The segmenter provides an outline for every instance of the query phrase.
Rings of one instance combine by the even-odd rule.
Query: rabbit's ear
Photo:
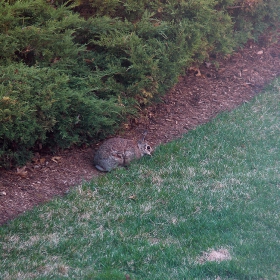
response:
[[[142,143],[144,140],[145,142],[145,138],[147,134],[147,130],[146,129],[143,133]]]

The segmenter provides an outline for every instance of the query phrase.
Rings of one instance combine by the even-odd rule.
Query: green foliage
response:
[[[125,95],[137,100],[141,104],[145,104],[159,95],[164,93],[176,82],[183,69],[194,61],[199,62],[203,61],[213,50],[217,51],[230,52],[235,42],[230,37],[225,35],[231,32],[232,23],[229,16],[214,10],[214,3],[204,0],[199,3],[172,6],[168,4],[162,14],[156,14],[156,10],[160,10],[160,6],[150,10],[143,9],[141,16],[131,15],[133,9],[127,14],[134,21],[121,18],[113,18],[105,16],[92,18],[87,33],[82,35],[90,50],[93,50],[92,57],[92,70],[98,69],[100,75],[104,75],[105,84],[120,83],[125,87]],[[115,11],[115,15],[119,15],[119,11]],[[139,7],[146,6],[139,3]]]
[[[273,37],[273,32],[279,27],[280,9],[280,2],[277,0],[235,0],[233,7],[228,9],[230,16],[232,16],[235,22],[235,37],[239,44],[244,43],[249,39],[258,40],[260,35],[262,35],[265,30],[268,37]],[[267,38],[270,40],[272,38]]]
[[[45,68],[28,67],[22,64],[12,64],[6,67],[0,67],[0,148],[0,156],[2,164],[23,163],[31,154],[29,149],[41,146],[57,146],[64,147],[85,142],[96,137],[104,137],[106,133],[112,133],[117,124],[121,121],[120,115],[124,109],[119,104],[117,98],[111,98],[105,101],[97,98],[84,90],[74,90],[69,87],[69,76],[55,69],[45,67]]]
[[[132,0],[124,1],[110,0],[104,1],[82,0],[65,1],[33,0],[10,1],[0,0],[0,75],[0,117],[0,125],[0,166],[23,163],[38,144],[64,147],[73,144],[87,143],[97,138],[104,137],[116,129],[118,124],[130,114],[135,114],[138,109],[156,100],[177,82],[178,78],[191,63],[199,63],[209,58],[211,54],[232,52],[234,48],[252,38],[256,39],[265,29],[275,27],[279,24],[280,4],[277,0],[262,1],[258,0],[180,0],[164,1]],[[83,9],[89,9],[93,16],[84,19],[77,11],[83,14]]]
[[[124,107],[117,94],[109,94],[104,98],[99,98],[93,89],[104,87],[100,76],[96,72],[93,76],[86,62],[87,51],[85,46],[75,41],[74,33],[78,31],[85,21],[65,7],[55,9],[42,1],[16,1],[14,5],[8,5],[3,0],[0,19],[1,23],[0,46],[2,50],[0,59],[2,65],[0,69],[0,165],[8,167],[14,164],[23,164],[32,154],[32,150],[42,146],[65,147],[75,144],[85,143],[114,132],[128,111],[133,112],[133,107]]]

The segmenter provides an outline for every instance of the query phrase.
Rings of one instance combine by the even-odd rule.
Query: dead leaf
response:
[[[41,164],[41,165],[45,163],[46,159],[44,158],[34,158],[33,157],[32,162],[37,165]]]
[[[130,276],[127,274],[125,275],[126,279],[127,280],[131,280]]]
[[[220,68],[219,67],[218,72],[221,74],[226,71],[226,68]]]
[[[1,193],[0,191],[0,196],[6,196],[6,192],[2,191]]]
[[[92,63],[94,61],[90,59],[84,59],[84,61],[88,63]]]
[[[132,200],[136,200],[137,196],[136,198],[136,195],[132,195],[128,197],[128,198]]]
[[[163,11],[163,7],[159,7],[158,10],[159,14],[160,13]]]
[[[55,156],[50,159],[56,163],[59,163],[61,161],[61,157],[57,156]]]
[[[59,57],[56,57],[52,60],[52,64],[54,64],[60,61],[60,58]]]
[[[28,173],[27,172],[25,169],[26,169],[26,166],[21,167],[23,168],[17,168],[17,173],[16,174],[24,178],[26,178]]]
[[[190,67],[189,70],[196,72],[194,73],[196,77],[200,77],[201,76],[201,72],[200,72],[199,68],[195,67]]]
[[[202,76],[200,71],[198,70],[195,74],[196,77],[198,77]]]
[[[210,68],[210,67],[212,63],[210,62],[205,62],[206,67],[209,68]]]
[[[257,52],[258,55],[261,55],[265,52],[262,50]]]

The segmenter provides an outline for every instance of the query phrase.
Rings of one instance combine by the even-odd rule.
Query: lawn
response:
[[[273,84],[252,100],[233,111],[223,113],[208,123],[198,127],[179,139],[157,148],[152,157],[147,157],[135,162],[127,169],[119,169],[75,188],[65,197],[56,199],[21,216],[0,228],[0,279],[132,279],[155,280],[180,279],[280,279],[280,80],[276,80]]]

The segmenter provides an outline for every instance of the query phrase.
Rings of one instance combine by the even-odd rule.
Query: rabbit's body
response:
[[[135,159],[139,159],[146,154],[151,155],[152,150],[150,146],[143,140],[143,141],[136,142],[135,140],[131,140],[122,138],[111,138],[104,142],[99,148],[95,154],[94,159],[94,164],[97,169],[101,171],[108,172],[120,166],[125,166]]]

